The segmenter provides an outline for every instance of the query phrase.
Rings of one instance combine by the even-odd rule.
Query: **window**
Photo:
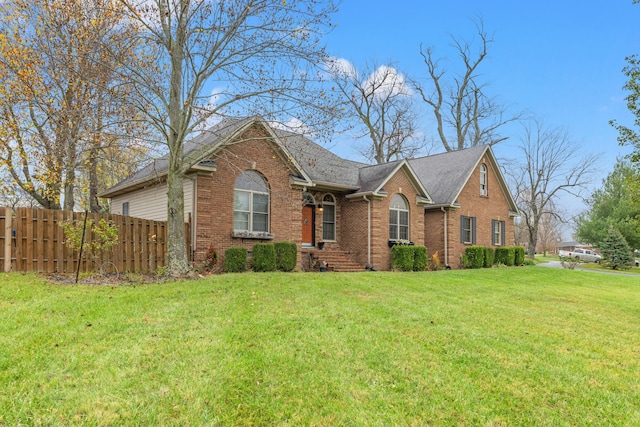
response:
[[[240,174],[236,180],[234,192],[234,231],[263,232],[269,232],[269,191],[267,183],[261,175],[255,171],[249,170]]]
[[[395,194],[392,198],[390,203],[389,230],[389,240],[409,240],[409,215],[408,204],[405,198],[399,194]]]
[[[481,164],[480,167],[480,195],[485,196],[489,195],[488,194],[487,185],[487,168],[485,164]]]
[[[492,220],[492,244],[498,246],[505,246],[505,225],[506,225],[505,221]]]
[[[476,244],[476,217],[462,216],[460,218],[460,238],[462,243],[469,244]]]
[[[122,205],[122,215],[125,216],[129,216],[129,202],[124,202]]]
[[[323,228],[322,232],[323,240],[330,240],[328,241],[336,240],[335,213],[335,200],[333,196],[327,193],[323,198],[322,203],[323,212],[322,222]]]

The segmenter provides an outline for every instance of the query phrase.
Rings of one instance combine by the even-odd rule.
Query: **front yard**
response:
[[[119,286],[78,286],[51,284],[36,275],[0,274],[0,425],[613,425],[640,425],[640,285],[637,278],[533,267],[423,273],[353,273],[227,274],[197,281]]]

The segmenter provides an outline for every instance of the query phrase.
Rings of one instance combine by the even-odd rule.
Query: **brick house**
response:
[[[430,256],[437,251],[443,265],[458,268],[460,255],[468,244],[500,245],[513,244],[513,219],[517,211],[492,152],[488,146],[408,160],[400,160],[378,165],[370,165],[343,159],[301,135],[273,128],[258,116],[240,120],[225,120],[185,145],[184,154],[189,169],[184,178],[185,212],[192,219],[191,236],[193,260],[202,260],[211,244],[222,254],[227,247],[244,246],[250,251],[254,243],[264,241],[292,241],[298,245],[299,265],[308,270],[316,260],[326,260],[336,271],[362,270],[368,266],[382,271],[390,268],[391,245],[405,241],[426,245]],[[159,159],[100,195],[111,199],[111,213],[166,221],[167,194],[166,187],[167,160]]]

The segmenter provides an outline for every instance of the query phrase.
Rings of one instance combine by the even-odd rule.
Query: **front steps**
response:
[[[323,249],[325,250],[310,249],[310,250],[302,252],[304,258],[306,256],[306,267],[308,267],[310,271],[319,271],[325,261],[327,264],[327,271],[344,272],[356,272],[365,271],[365,268],[351,258],[348,252],[335,249]]]

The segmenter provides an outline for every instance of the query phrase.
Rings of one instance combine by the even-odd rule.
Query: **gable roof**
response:
[[[438,208],[442,206],[457,207],[459,196],[474,171],[486,154],[489,161],[513,214],[517,214],[517,208],[498,165],[494,154],[489,145],[482,145],[461,150],[443,153],[409,160],[418,177],[429,191],[434,204],[429,208]]]
[[[225,144],[231,141],[252,125],[257,123],[263,126],[271,136],[272,141],[286,158],[292,172],[292,180],[300,186],[315,187],[367,194],[385,195],[382,187],[399,168],[405,168],[413,184],[423,197],[423,202],[430,202],[430,198],[422,184],[406,161],[399,161],[378,165],[370,165],[341,158],[333,153],[302,135],[272,127],[260,117],[254,116],[243,119],[226,119],[185,144],[183,149],[186,166],[193,170],[215,170],[215,163],[210,157]],[[167,175],[168,167],[167,156],[153,161],[128,178],[100,194],[101,197],[113,197],[158,182]]]
[[[227,141],[245,129],[253,123],[253,117],[241,120],[235,119],[225,119],[183,145],[183,154],[186,162],[190,168],[202,163],[202,167],[211,170],[215,170],[215,163],[206,158],[206,153],[213,152],[219,148],[221,144]],[[159,181],[168,174],[168,156],[153,160],[135,173],[109,189],[101,193],[99,197],[111,197],[131,191]]]

